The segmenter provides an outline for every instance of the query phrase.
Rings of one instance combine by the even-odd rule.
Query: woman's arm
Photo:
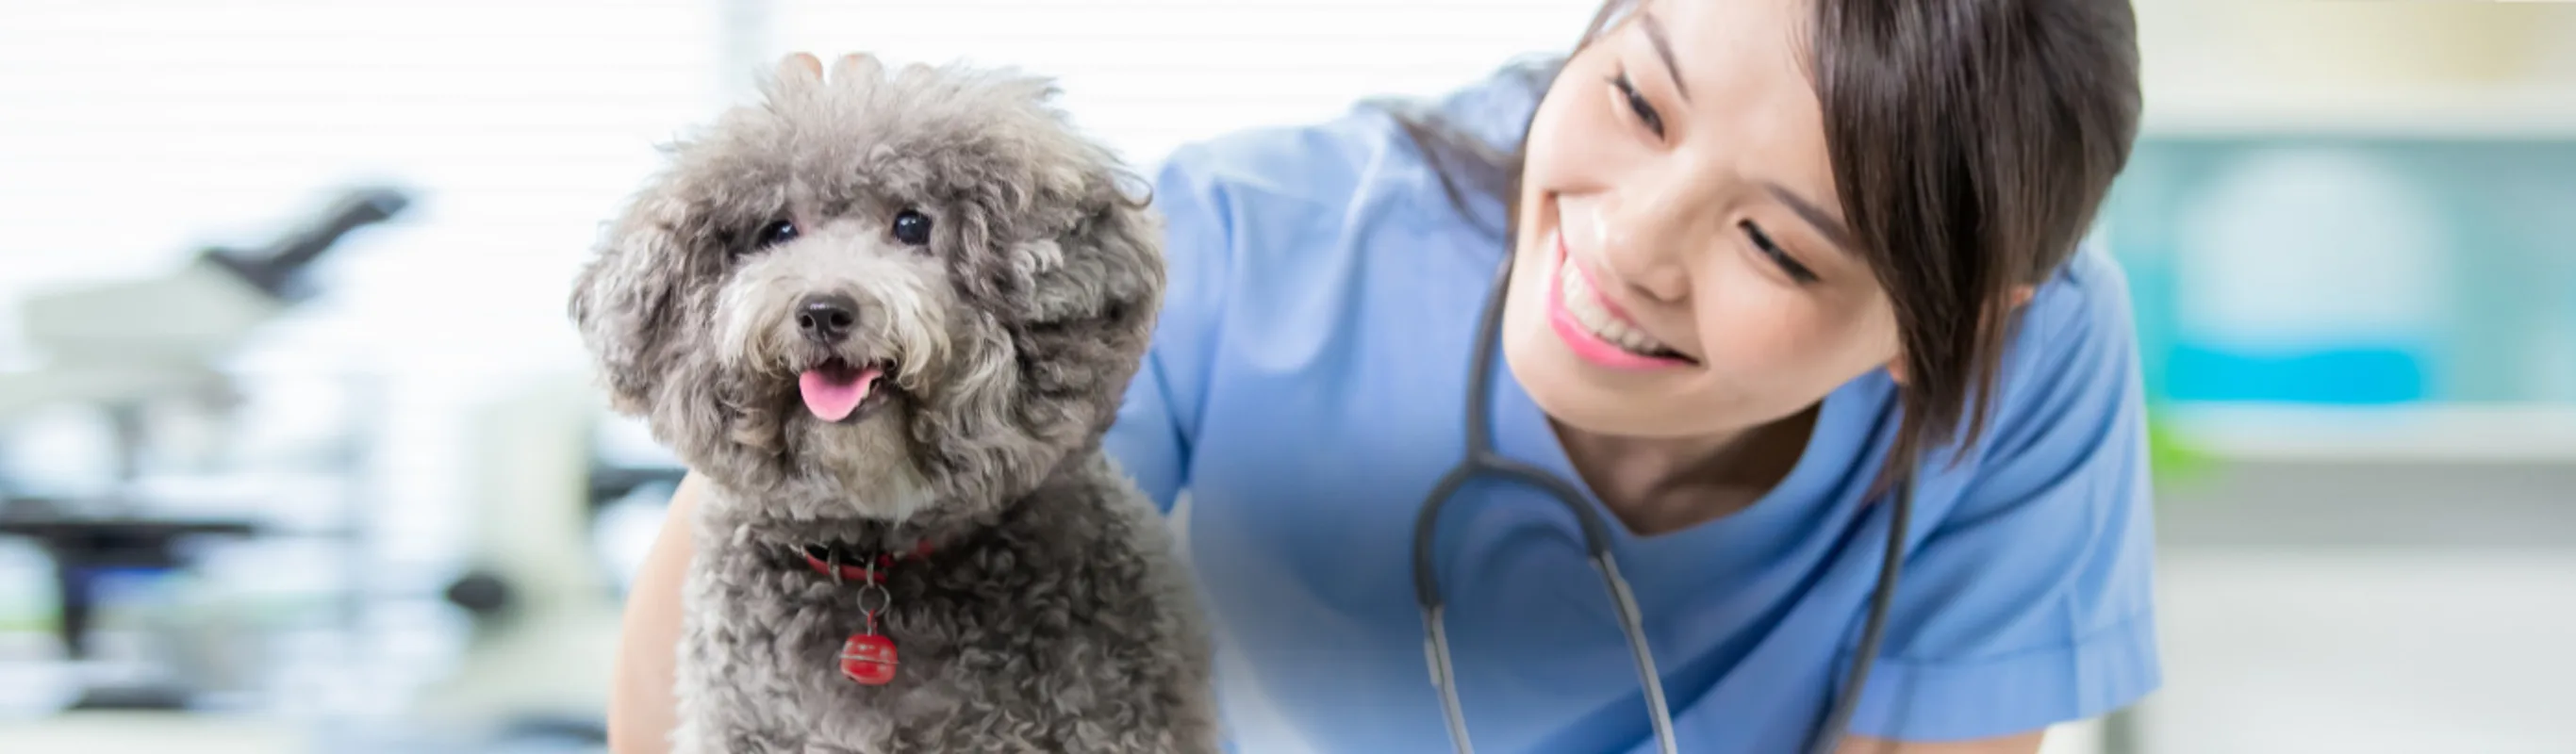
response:
[[[1848,736],[1837,749],[1837,754],[2036,754],[2040,749],[2045,730],[1982,740],[1937,743],[1892,741],[1858,736]]]
[[[682,583],[691,555],[690,521],[701,493],[701,479],[693,472],[685,476],[673,494],[663,526],[636,575],[624,609],[608,712],[609,743],[613,754],[664,754],[668,749],[667,736],[675,725],[674,670],[682,620]]]

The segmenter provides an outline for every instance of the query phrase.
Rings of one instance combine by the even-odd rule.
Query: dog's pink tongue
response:
[[[880,370],[871,368],[848,377],[838,377],[817,369],[809,369],[800,375],[800,390],[804,403],[815,416],[825,421],[836,422],[848,417],[867,396],[880,375]]]

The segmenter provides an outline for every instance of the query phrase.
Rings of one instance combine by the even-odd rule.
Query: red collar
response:
[[[891,568],[898,560],[914,560],[928,556],[932,548],[928,538],[919,541],[910,553],[882,553],[877,556],[873,574],[865,564],[838,564],[840,579],[867,583],[874,583],[882,580],[882,574]],[[815,572],[828,576],[834,575],[832,564],[814,556],[804,548],[797,548],[797,553]]]

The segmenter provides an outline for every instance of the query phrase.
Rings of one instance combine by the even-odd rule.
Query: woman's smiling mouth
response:
[[[1605,367],[1627,370],[1663,369],[1696,366],[1697,362],[1645,334],[1615,305],[1604,298],[1586,271],[1572,261],[1561,230],[1552,233],[1554,244],[1548,294],[1548,319],[1552,328],[1578,357]]]

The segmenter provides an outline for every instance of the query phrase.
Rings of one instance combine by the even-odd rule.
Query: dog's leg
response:
[[[719,741],[713,740],[706,729],[694,720],[683,719],[670,734],[669,745],[671,754],[719,754],[724,750]]]
[[[686,719],[681,722],[672,735],[672,754],[807,754],[815,750],[803,735],[761,729],[745,721]]]
[[[755,714],[739,714],[749,708],[741,695],[719,692],[712,698],[684,708],[683,717],[671,736],[672,754],[805,754],[813,750],[802,732],[782,731],[773,726],[779,721]]]
[[[807,754],[816,750],[800,741],[791,741],[779,736],[763,734],[745,729],[718,732],[685,725],[673,735],[672,754]]]
[[[755,580],[743,576],[759,567],[753,559],[701,532],[698,545],[702,553],[685,578],[683,626],[676,669],[677,723],[672,742],[674,754],[803,754],[808,733],[797,726],[793,714],[780,703],[782,681],[770,674],[761,648],[768,640],[762,630],[729,618],[753,613],[748,604],[762,598],[747,587]]]

